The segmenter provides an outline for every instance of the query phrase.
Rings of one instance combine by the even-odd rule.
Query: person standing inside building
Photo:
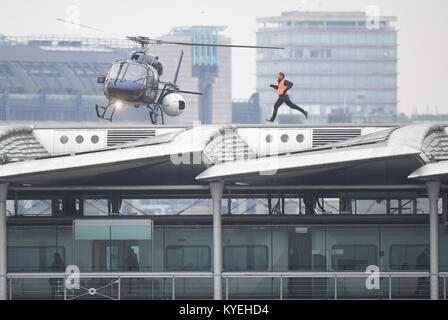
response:
[[[128,250],[128,255],[126,259],[127,271],[133,271],[138,272],[139,270],[139,265],[138,258],[133,248],[131,246]]]
[[[139,270],[139,263],[137,255],[132,247],[129,247],[128,251],[128,255],[126,259],[126,270],[129,272],[138,272]],[[133,291],[133,279],[129,277],[128,288],[128,294],[131,294]]]
[[[299,111],[304,114],[307,119],[308,117],[308,112],[296,105],[290,100],[288,91],[293,85],[293,83],[289,81],[285,78],[285,74],[283,72],[279,72],[277,82],[278,80],[278,85],[271,85],[269,86],[277,90],[278,94],[278,98],[274,105],[273,113],[271,118],[266,119],[269,123],[274,121],[277,115],[278,109],[284,102],[291,108]]]
[[[50,271],[53,272],[61,272],[65,271],[65,264],[61,256],[57,251],[53,255],[53,261],[50,267]],[[57,278],[49,278],[49,282],[51,287],[51,298],[54,300],[59,298],[61,286],[61,280]]]
[[[430,267],[430,250],[429,248],[425,248],[417,257],[416,266],[417,271],[425,272],[429,271]],[[419,277],[417,282],[417,286],[416,293],[417,297],[421,297],[428,298],[429,294],[430,294],[429,289],[430,284],[429,282],[429,278],[427,277]]]

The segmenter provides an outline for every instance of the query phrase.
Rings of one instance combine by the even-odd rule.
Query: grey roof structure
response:
[[[0,155],[4,162],[12,162],[28,160],[49,156],[49,154],[34,136],[31,127],[16,127],[14,128],[4,128],[0,129]]]
[[[424,164],[443,160],[448,154],[448,148],[446,144],[447,135],[444,127],[425,124],[411,125],[386,130],[337,143],[279,156],[274,159],[270,158],[262,158],[224,163],[211,167],[198,176],[197,180],[221,180],[242,182],[251,184],[264,182],[275,183],[309,184],[320,183],[330,184],[336,181],[340,184],[377,184],[404,183],[410,173]]]
[[[375,132],[347,140],[314,147],[272,151],[268,154],[261,148],[271,143],[262,137],[259,128],[222,127],[217,125],[188,128],[172,128],[161,134],[126,143],[87,149],[83,151],[54,154],[42,146],[50,144],[36,138],[33,128],[9,128],[0,136],[1,150],[10,160],[0,167],[0,181],[16,184],[51,185],[183,185],[203,184],[209,181],[222,180],[228,182],[255,186],[332,184],[345,185],[422,183],[417,180],[435,176],[446,178],[448,174],[448,136],[445,126],[428,124],[412,124],[400,127],[380,128]]]
[[[426,181],[430,180],[437,179],[445,183],[448,183],[448,161],[437,162],[428,164],[423,166],[412,173],[409,177],[411,179],[425,180]]]

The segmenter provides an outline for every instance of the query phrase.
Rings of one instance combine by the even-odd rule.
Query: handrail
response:
[[[145,296],[155,298],[170,297],[174,300],[178,297],[185,298],[185,292],[176,291],[177,286],[176,281],[184,278],[196,279],[201,278],[211,280],[215,277],[212,272],[100,272],[87,272],[79,274],[80,279],[90,279],[94,281],[77,289],[83,290],[68,290],[67,286],[63,284],[64,279],[68,279],[66,274],[62,272],[53,272],[35,273],[10,273],[6,275],[9,283],[9,299],[13,300],[16,289],[12,288],[16,285],[15,279],[59,279],[50,283],[52,288],[51,299],[62,298],[63,289],[63,300],[71,300],[90,295],[98,295],[104,298],[115,300],[119,300],[123,298],[132,298],[134,294],[139,297]],[[405,272],[401,271],[372,273],[347,271],[349,272],[225,272],[221,274],[221,278],[225,283],[225,298],[238,297],[243,294],[236,289],[235,293],[230,283],[231,279],[257,279],[267,280],[275,278],[279,280],[276,286],[272,280],[272,290],[276,287],[280,290],[276,293],[273,291],[269,293],[274,299],[284,299],[285,279],[296,278],[324,278],[328,285],[321,283],[307,291],[294,286],[293,291],[287,291],[287,298],[294,297],[294,294],[304,294],[314,297],[324,294],[327,298],[331,298],[331,291],[335,291],[333,296],[336,301],[340,292],[340,283],[339,279],[357,278],[363,280],[375,275],[379,279],[386,279],[386,285],[381,287],[389,289],[378,291],[378,298],[382,299],[388,294],[389,299],[394,298],[392,279],[401,278],[414,278],[418,279],[416,296],[427,293],[420,280],[424,278],[429,279],[432,274],[428,272]],[[35,288],[27,289],[19,289],[22,285],[19,281],[16,295],[20,298],[32,296],[50,298],[48,288],[44,288],[40,291],[36,291]],[[190,295],[201,297],[211,297],[211,289],[208,285],[204,287],[204,283],[197,280],[193,286],[189,285]],[[436,274],[443,282],[442,297],[446,300],[446,283],[448,272],[440,272]],[[140,287],[134,287],[134,293],[129,292],[129,287],[127,293],[123,296],[122,280],[125,288],[134,282],[138,280]],[[154,280],[142,281],[144,279],[153,279],[156,278],[168,280],[168,288],[164,280],[162,291],[158,283],[154,289]],[[102,293],[98,291],[108,287],[115,293]],[[254,297],[264,297],[265,293],[253,291]],[[249,287],[239,286],[243,291],[251,288]],[[409,291],[409,284],[403,288]],[[88,287],[96,284],[99,288]],[[396,298],[402,298],[401,294],[397,294]],[[99,279],[108,279],[104,281],[95,281]],[[178,284],[182,286],[182,281],[178,281]],[[150,286],[143,289],[145,284]],[[397,288],[402,288],[399,283]],[[429,284],[429,280],[424,282]],[[362,297],[364,293],[359,293]],[[356,290],[353,294],[357,295]]]
[[[192,278],[209,277],[213,277],[213,273],[209,272],[142,272],[82,272],[79,274],[80,278],[158,278],[175,277]],[[26,279],[53,278],[65,278],[66,274],[63,272],[46,272],[44,273],[8,273],[6,277],[12,279]]]
[[[222,272],[222,278],[239,278],[243,277],[262,278],[330,278],[336,277],[341,278],[354,278],[371,276],[371,274],[363,272]],[[213,272],[101,272],[82,272],[78,275],[82,278],[168,278],[213,278]],[[44,273],[9,273],[5,276],[10,279],[18,279],[61,278],[65,278],[66,274],[62,272],[46,272]],[[402,278],[409,277],[428,277],[432,274],[429,272],[379,272],[378,277],[385,277]],[[448,272],[440,272],[436,274],[440,277],[448,277]]]
[[[335,277],[342,278],[346,278],[355,277],[355,278],[371,276],[373,274],[362,272],[283,272],[259,273],[231,272],[223,273],[223,277],[268,277],[273,278],[271,277],[279,278],[277,277],[286,278],[331,278]],[[379,277],[429,277],[431,273],[427,272],[379,272]]]

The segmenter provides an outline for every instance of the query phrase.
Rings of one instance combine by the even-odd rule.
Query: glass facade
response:
[[[397,35],[395,31],[390,29],[373,30],[369,30],[364,27],[358,27],[354,26],[346,28],[342,31],[335,31],[330,28],[318,30],[309,31],[309,28],[298,27],[293,25],[289,25],[280,30],[273,30],[267,35],[260,38],[259,43],[262,45],[267,45],[271,44],[278,45],[311,45],[360,45],[364,46],[375,45],[390,46],[394,47],[397,42]],[[284,32],[293,30],[296,32]]]
[[[371,264],[377,265],[381,271],[414,271],[428,269],[429,265],[419,265],[418,257],[429,245],[429,234],[427,225],[321,225],[259,226],[223,226],[223,243],[224,269],[228,271],[271,271],[278,272],[299,270],[304,271],[359,271]],[[9,226],[8,231],[8,272],[54,272],[54,254],[58,253],[62,259],[64,266],[74,264],[79,266],[81,272],[96,272],[131,271],[127,261],[129,249],[133,249],[139,263],[138,271],[166,272],[171,271],[211,271],[213,265],[212,226],[154,226],[154,239],[136,226],[95,227],[91,230],[73,232],[73,227],[67,226]],[[444,226],[440,226],[439,257],[440,255],[440,272],[448,272],[448,252],[445,248],[448,241],[448,232]]]
[[[55,270],[55,254],[59,254],[64,266],[74,264],[73,239],[72,226],[28,226],[26,227],[8,227],[8,272],[50,272],[65,271],[65,267]]]
[[[429,245],[428,225],[261,225],[249,226],[223,225],[223,272],[364,272],[367,266],[374,265],[382,272],[404,272],[429,271],[429,257],[425,252]],[[212,226],[159,225],[154,227],[153,238],[149,239],[147,230],[136,230],[137,226],[111,226],[79,229],[75,226],[8,226],[8,272],[62,272],[68,264],[78,265],[81,272],[153,271],[158,272],[213,272]],[[333,298],[335,293],[339,298],[380,298],[389,295],[388,278],[381,278],[381,290],[367,290],[365,286],[366,277],[352,278],[286,277],[281,280],[277,277],[231,277],[223,279],[228,298],[277,298],[281,295],[283,299],[314,298]],[[212,298],[212,282],[210,278],[165,278],[122,279],[121,288],[122,295],[128,298],[162,299],[171,298],[174,282],[176,298]],[[10,281],[13,298],[57,298],[62,296],[54,280],[17,278]],[[429,283],[425,277],[392,278],[392,294],[394,298],[429,297]],[[117,299],[118,289],[113,276],[99,279],[81,278],[85,287],[106,287],[102,293]],[[448,252],[445,248],[448,241],[448,231],[444,225],[439,226],[439,272],[448,272]],[[130,248],[138,261],[138,268],[130,268],[129,261]],[[63,261],[55,264],[56,253]]]
[[[389,20],[381,21],[379,29],[367,29],[364,22],[366,17],[357,13],[346,15],[339,21],[331,15],[320,15],[321,21],[308,21],[305,14],[283,13],[281,17],[257,19],[264,25],[257,30],[257,43],[261,45],[272,45],[285,47],[285,50],[258,50],[257,69],[257,90],[260,94],[260,102],[262,118],[272,112],[272,106],[276,98],[276,92],[269,88],[269,84],[275,83],[277,72],[285,72],[288,79],[295,84],[289,93],[293,101],[307,110],[312,116],[306,123],[319,123],[329,121],[329,114],[341,112],[351,114],[352,122],[367,122],[374,114],[376,120],[382,122],[393,122],[397,112],[397,32]],[[291,114],[295,111],[285,107],[279,110],[279,114]]]
[[[311,212],[307,212],[304,197],[296,197],[284,196],[284,207],[281,196],[272,196],[270,206],[267,198],[230,199],[222,200],[222,213],[228,215],[262,215],[275,214],[298,215],[308,214],[327,215],[370,215],[374,214],[381,215],[414,215],[429,214],[429,202],[427,198],[419,198],[415,197],[403,198],[352,198],[348,195],[347,197],[315,197]],[[85,216],[106,216],[118,214],[124,217],[137,216],[182,215],[210,215],[212,211],[212,199],[200,198],[194,199],[122,199],[121,204],[115,208],[111,199],[86,199],[75,201],[73,209],[79,214]],[[32,216],[37,217],[57,215],[63,212],[60,207],[64,203],[59,199],[31,199],[27,200],[7,200],[7,216]],[[285,134],[276,138],[286,140],[290,139],[301,140],[301,135],[291,136]],[[440,196],[438,206],[439,214],[443,213],[444,198]],[[266,139],[273,139],[272,135],[267,135]]]
[[[284,208],[281,199],[272,197],[270,214],[267,199],[226,199],[222,201],[223,221],[222,241],[223,271],[228,274],[222,279],[229,298],[280,298],[287,299],[310,298],[333,298],[335,294],[340,298],[380,298],[389,296],[389,284],[387,276],[381,279],[381,290],[367,290],[365,286],[366,277],[339,277],[339,273],[359,272],[363,274],[368,266],[377,266],[380,272],[429,272],[429,227],[427,223],[428,199],[411,197],[380,199],[358,198],[318,197],[315,209],[310,210],[302,198],[285,198]],[[203,274],[213,273],[213,230],[210,220],[210,199],[173,199],[173,202],[154,203],[155,199],[123,199],[120,216],[116,211],[109,211],[108,199],[83,199],[84,217],[62,216],[58,219],[50,200],[31,200],[8,200],[8,274],[15,274],[9,280],[12,299],[29,298],[62,299],[65,293],[62,280],[52,279],[40,274],[47,272],[63,272],[69,264],[80,267],[82,285],[86,288],[108,286],[102,293],[110,297],[118,298],[119,289],[125,298],[160,299],[171,299],[174,291],[176,298],[198,298],[209,299],[213,297],[213,280]],[[429,284],[426,278],[413,275],[406,277],[391,279],[393,298],[429,298]],[[445,223],[439,223],[439,272],[448,272],[448,232]],[[118,289],[116,272],[122,274],[128,272],[152,272],[160,275],[123,278]],[[326,277],[300,277],[287,275],[296,272],[323,272]],[[439,213],[442,221],[446,220],[444,213],[446,194],[439,201]],[[323,222],[296,223],[302,217]],[[89,277],[91,271],[102,274],[101,278]],[[28,278],[22,273],[32,273],[34,278]],[[238,273],[251,273],[251,276],[238,276]],[[183,216],[187,211],[195,217]],[[70,291],[71,295],[76,296],[77,291]],[[182,216],[172,216],[180,211]],[[419,222],[410,223],[409,218]],[[177,275],[187,272],[189,276]],[[246,225],[248,219],[255,219]],[[338,273],[337,280],[332,273]]]

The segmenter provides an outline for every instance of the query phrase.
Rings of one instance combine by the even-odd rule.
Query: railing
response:
[[[229,300],[234,299],[384,299],[430,299],[430,272],[381,272],[376,279],[372,279],[372,275],[361,272],[266,272],[262,273],[254,272],[227,272],[222,274],[223,299]],[[130,299],[163,299],[167,300],[184,299],[213,299],[213,274],[209,272],[137,273],[80,273],[79,288],[69,290],[65,284],[66,277],[65,273],[11,273],[7,275],[9,295],[9,300],[24,299],[47,299],[63,300],[86,299],[109,299],[113,300]],[[439,273],[439,298],[446,300],[447,296],[447,281],[448,273]]]
[[[134,47],[133,43],[127,40],[123,39],[95,38],[80,37],[69,35],[53,35],[49,34],[47,35],[25,36],[12,36],[0,37],[0,45],[33,45],[40,46],[38,45],[53,46],[59,46],[63,47],[71,44],[75,44],[81,47],[100,47],[104,46],[112,48],[132,48]],[[66,44],[60,44],[60,42],[64,42]]]

